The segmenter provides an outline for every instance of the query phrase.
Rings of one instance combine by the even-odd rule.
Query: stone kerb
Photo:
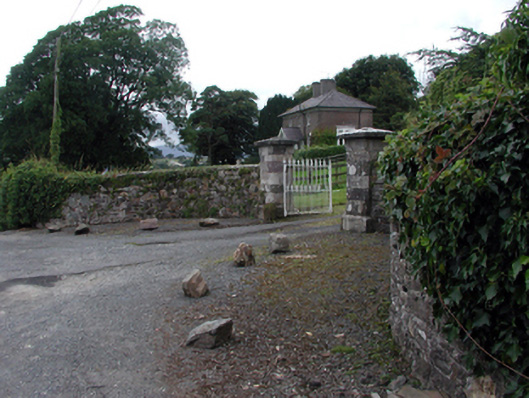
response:
[[[277,216],[282,216],[284,207],[283,198],[284,187],[283,186],[283,161],[291,158],[294,152],[297,142],[290,140],[275,137],[270,139],[259,141],[254,144],[259,148],[260,164],[261,192],[264,192],[264,197],[265,205],[270,204],[275,204],[276,208]]]
[[[344,141],[347,157],[347,203],[345,213],[342,217],[342,229],[354,232],[389,232],[389,224],[382,208],[382,182],[377,174],[376,164],[379,154],[385,146],[385,137],[389,134],[393,134],[392,131],[369,128],[363,128],[350,133],[339,135]]]

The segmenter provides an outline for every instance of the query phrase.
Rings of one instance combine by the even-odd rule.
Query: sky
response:
[[[124,3],[138,6],[144,13],[146,20],[159,19],[176,24],[189,52],[190,65],[184,76],[198,94],[209,85],[216,85],[224,90],[244,89],[257,93],[259,109],[266,104],[267,99],[277,94],[292,95],[300,87],[325,78],[331,78],[345,68],[350,68],[355,61],[370,55],[397,54],[402,56],[422,48],[454,48],[455,43],[450,41],[457,26],[470,27],[477,31],[493,34],[499,31],[508,11],[516,5],[518,0],[328,0],[322,1],[306,0],[92,0],[3,0],[0,7],[0,86],[4,85],[11,67],[22,62],[24,57],[45,34],[70,21],[78,21],[101,10]],[[415,68],[419,81],[425,80],[425,69],[418,64]],[[416,59],[409,55],[408,60],[413,63]]]

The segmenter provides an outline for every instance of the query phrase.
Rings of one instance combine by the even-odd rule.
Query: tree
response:
[[[163,138],[164,133],[154,116],[157,111],[162,113],[177,126],[182,126],[190,91],[189,85],[182,81],[181,73],[188,63],[187,52],[176,25],[157,20],[142,24],[139,19],[142,11],[132,6],[118,6],[99,13],[80,22],[61,27],[47,34],[25,58],[22,63],[12,68],[5,87],[0,88],[0,161],[18,163],[31,154],[43,157],[49,153],[49,140],[52,123],[53,91],[53,75],[57,39],[62,38],[59,79],[61,162],[78,168],[91,167],[101,169],[110,166],[135,166],[148,161],[148,141],[156,137]]]
[[[335,78],[338,87],[344,89],[351,95],[377,107],[374,114],[374,127],[395,130],[403,128],[405,114],[417,107],[416,98],[419,88],[419,84],[415,77],[413,70],[406,60],[397,55],[375,57],[371,55],[355,62],[352,67],[337,74]]]
[[[463,43],[458,50],[423,49],[416,52],[420,60],[424,60],[429,68],[429,72],[433,79],[426,88],[426,95],[424,99],[427,103],[433,106],[443,104],[448,105],[454,101],[456,95],[463,93],[471,86],[476,84],[484,77],[491,65],[489,65],[491,60],[488,56],[494,38],[483,33],[479,33],[470,28],[458,27],[459,35],[453,39]]]
[[[188,119],[187,127],[180,131],[180,136],[184,144],[189,146],[194,153],[201,156],[207,156],[210,165],[225,164],[235,164],[237,160],[255,152],[253,144],[256,139],[258,110],[256,102],[257,97],[254,93],[244,90],[224,91],[216,86],[209,86],[202,92],[200,97],[193,103],[192,108],[193,112]]]
[[[259,113],[259,123],[258,127],[257,140],[266,139],[277,135],[282,125],[282,121],[278,116],[298,104],[295,100],[289,97],[279,94],[273,97],[268,99],[267,103]]]
[[[295,106],[296,105],[302,103],[311,98],[313,94],[312,85],[302,85],[293,95],[293,97],[296,102]]]

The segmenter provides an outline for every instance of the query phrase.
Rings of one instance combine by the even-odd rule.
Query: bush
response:
[[[389,139],[388,145],[381,156],[381,167],[386,187],[385,199],[393,220],[400,227],[400,240],[403,253],[435,301],[434,309],[437,316],[446,319],[445,330],[450,338],[459,336],[469,350],[468,361],[477,373],[493,372],[499,367],[506,380],[506,397],[529,396],[529,375],[529,243],[529,122],[529,88],[527,75],[518,71],[527,69],[529,14],[527,6],[521,4],[497,37],[489,55],[498,62],[478,85],[456,95],[450,106],[423,110],[417,125]],[[497,362],[483,356],[481,348],[496,358]],[[481,347],[470,341],[469,334]]]
[[[317,129],[313,131],[312,130],[310,142],[311,146],[332,146],[336,145],[337,141],[336,130],[333,128],[327,128],[325,129]]]
[[[346,151],[344,146],[333,145],[335,146],[318,147],[314,146],[306,149],[301,149],[297,151],[293,154],[294,159],[313,159],[326,158],[332,156],[338,155],[345,154]]]
[[[69,185],[53,163],[47,161],[33,160],[28,160],[15,167],[11,166],[3,173],[0,182],[0,229],[13,229],[23,227],[34,226],[38,223],[46,221],[56,216],[69,192]]]

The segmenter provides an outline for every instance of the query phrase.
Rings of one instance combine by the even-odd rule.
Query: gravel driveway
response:
[[[298,234],[313,232],[314,226],[309,219],[275,224],[257,224],[241,220],[224,221],[224,228],[198,229],[196,221],[165,221],[157,231],[139,231],[136,224],[93,227],[90,235],[74,236],[72,229],[52,234],[42,230],[12,231],[0,233],[0,396],[5,397],[163,397],[167,395],[163,380],[163,371],[155,353],[157,331],[162,321],[159,309],[167,304],[170,290],[178,288],[183,277],[194,268],[208,268],[211,294],[221,294],[228,284],[238,281],[246,273],[245,269],[207,266],[215,262],[226,261],[240,242],[245,241],[257,247],[266,245],[269,233],[281,229]],[[180,294],[171,307],[190,305],[191,300]],[[318,228],[339,230],[337,221],[332,226]]]

